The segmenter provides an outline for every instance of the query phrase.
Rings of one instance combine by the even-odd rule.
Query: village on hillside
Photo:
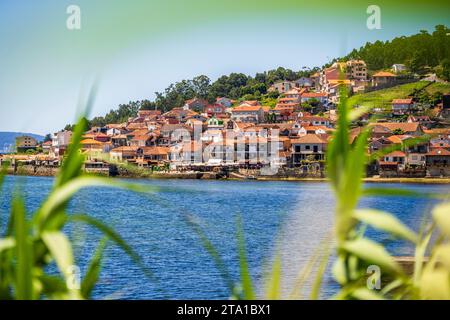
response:
[[[213,177],[257,178],[266,175],[282,177],[324,177],[327,145],[331,138],[339,115],[335,107],[340,99],[340,88],[345,87],[349,93],[353,108],[365,108],[364,98],[360,104],[356,98],[409,84],[417,84],[408,96],[395,96],[388,103],[374,102],[372,108],[354,120],[350,138],[355,140],[364,125],[372,126],[368,152],[373,155],[385,148],[392,148],[392,152],[376,158],[367,169],[367,176],[392,177],[450,177],[450,92],[439,92],[426,102],[418,97],[430,87],[441,81],[433,77],[419,79],[403,77],[406,67],[401,64],[393,65],[390,71],[382,70],[369,76],[365,61],[359,60],[349,60],[345,62],[338,62],[311,75],[292,81],[275,82],[268,91],[280,93],[275,106],[262,105],[259,100],[237,101],[224,97],[217,97],[214,104],[200,98],[193,98],[165,113],[160,110],[140,110],[137,116],[123,123],[110,123],[101,127],[94,127],[86,132],[81,143],[81,152],[86,154],[85,170],[93,172],[105,172],[112,175],[120,173],[120,164],[154,172],[179,173],[208,173]],[[59,168],[70,143],[72,131],[55,132],[51,138],[42,143],[29,136],[17,137],[15,154],[0,155],[0,162],[9,162],[15,173],[22,166],[30,166],[36,174],[47,168]],[[407,142],[422,137],[429,137],[413,144]],[[276,171],[267,169],[275,166]]]

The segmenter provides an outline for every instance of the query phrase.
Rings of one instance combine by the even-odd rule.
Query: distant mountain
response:
[[[42,141],[44,140],[44,136],[29,133],[17,132],[0,132],[0,153],[8,153],[15,145],[15,141],[16,137],[23,136],[25,135],[30,136],[38,140],[38,141]]]

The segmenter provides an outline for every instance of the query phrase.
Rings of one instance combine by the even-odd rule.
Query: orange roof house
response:
[[[375,77],[396,77],[396,75],[390,72],[381,71],[376,73],[371,77],[377,78]]]

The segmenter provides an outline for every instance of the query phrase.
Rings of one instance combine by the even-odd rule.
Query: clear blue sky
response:
[[[60,1],[2,0],[0,6],[0,131],[21,131],[43,134],[56,131],[73,122],[80,89],[89,84],[94,75],[100,75],[100,87],[92,116],[102,115],[119,104],[138,99],[154,99],[154,91],[161,91],[171,83],[205,73],[213,80],[223,74],[240,71],[249,75],[281,66],[298,70],[305,66],[319,66],[369,41],[390,39],[396,36],[413,34],[422,29],[432,30],[435,24],[448,24],[447,12],[440,12],[438,6],[427,6],[429,12],[415,8],[414,15],[399,17],[399,7],[382,6],[382,30],[367,30],[366,23],[368,2],[360,1],[339,9],[295,4],[290,0],[282,0],[277,8],[265,1],[233,2],[195,0],[182,2],[178,0],[130,1]],[[81,9],[82,30],[69,32],[66,27],[66,9],[69,4],[78,4]]]

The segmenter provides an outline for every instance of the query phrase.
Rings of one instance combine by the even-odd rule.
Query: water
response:
[[[115,228],[122,236],[143,258],[147,266],[154,271],[157,281],[147,279],[136,265],[117,246],[111,245],[107,248],[100,281],[94,292],[94,298],[139,299],[225,299],[229,297],[226,286],[210,257],[203,248],[197,236],[184,220],[185,213],[194,215],[225,261],[231,275],[236,281],[239,276],[236,242],[236,214],[240,212],[243,220],[250,268],[259,292],[262,292],[264,267],[273,257],[275,243],[279,244],[283,266],[283,291],[288,293],[295,277],[330,230],[333,222],[334,200],[330,189],[326,183],[175,180],[153,180],[137,182],[163,188],[152,198],[112,188],[91,188],[84,190],[71,202],[69,213],[87,213]],[[423,219],[437,202],[429,199],[415,199],[399,197],[379,197],[362,200],[361,206],[391,211],[411,228],[418,230]],[[24,193],[28,210],[35,210],[51,189],[53,179],[38,177],[17,177],[7,176],[0,200],[0,220],[3,231],[6,222],[12,193],[18,185]],[[66,230],[75,242],[74,249],[77,263],[84,272],[102,235],[97,231],[79,224],[71,224]],[[405,242],[392,239],[384,234],[368,229],[368,235],[384,244],[391,253],[397,255],[412,255],[413,247]],[[449,185],[424,185],[376,184],[377,188],[383,186],[414,189],[414,191],[448,193]],[[328,272],[324,284],[322,296],[329,297],[337,288]]]

